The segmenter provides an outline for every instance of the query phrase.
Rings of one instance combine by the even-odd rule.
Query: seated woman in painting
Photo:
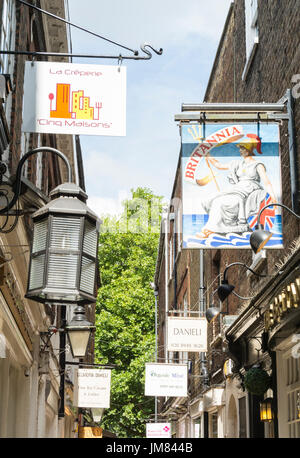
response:
[[[261,149],[261,142],[258,136],[252,134],[248,134],[249,141],[237,144],[242,159],[234,160],[228,164],[223,164],[215,158],[208,156],[207,161],[219,170],[231,170],[228,178],[231,185],[229,189],[223,192],[218,192],[201,203],[209,218],[201,233],[197,233],[196,237],[201,238],[207,238],[210,234],[217,233],[221,234],[232,233],[241,233],[249,231],[248,222],[249,217],[258,213],[261,203],[268,193],[271,199],[270,203],[276,203],[276,197],[271,183],[266,172],[265,165],[261,162],[255,159],[255,149],[258,154],[262,154]]]

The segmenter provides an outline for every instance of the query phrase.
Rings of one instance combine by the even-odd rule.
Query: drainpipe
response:
[[[165,352],[165,360],[166,364],[168,362],[167,341],[167,334],[168,312],[169,304],[168,283],[168,263],[169,259],[168,246],[168,218],[165,218],[164,222],[165,240],[165,336],[164,340]]]
[[[174,289],[174,310],[177,310],[177,279],[176,260],[176,229],[177,231],[176,224],[175,213],[174,213],[170,215],[170,220],[173,220],[173,269]]]
[[[205,307],[204,288],[205,290],[204,281],[204,253],[203,249],[200,249],[199,252],[199,258],[200,256],[199,263],[200,276],[199,281],[199,313],[201,317],[205,317]],[[208,383],[208,373],[206,365],[205,353],[201,351],[200,356],[200,373],[203,377],[203,386],[204,390],[209,386]]]
[[[297,165],[296,144],[296,140],[294,118],[294,102],[291,90],[289,88],[286,93],[287,103],[288,123],[289,145],[289,154],[290,168],[291,188],[291,192],[292,208],[294,212],[298,214],[299,208],[299,193],[297,172],[298,168]]]
[[[155,361],[157,364],[158,360],[158,338],[157,334],[158,330],[158,321],[157,317],[158,307],[157,301],[158,295],[158,287],[153,283],[151,283],[151,288],[153,289],[155,300]],[[155,396],[155,423],[157,423],[157,401],[157,396]]]

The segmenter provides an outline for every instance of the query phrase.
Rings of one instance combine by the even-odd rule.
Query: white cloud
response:
[[[122,202],[126,199],[130,198],[129,193],[125,190],[120,190],[116,198],[107,198],[95,196],[90,196],[88,199],[87,204],[99,217],[107,215],[107,214],[116,216],[120,216],[122,212]]]

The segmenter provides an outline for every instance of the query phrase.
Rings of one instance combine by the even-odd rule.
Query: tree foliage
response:
[[[123,202],[123,212],[121,218],[117,219],[109,216],[104,219],[100,235],[99,256],[99,263],[101,279],[101,286],[98,293],[96,309],[96,326],[95,345],[96,363],[117,364],[117,368],[112,370],[111,407],[104,412],[102,426],[121,437],[143,437],[145,433],[145,422],[154,411],[154,398],[144,397],[144,382],[145,362],[153,361],[155,348],[155,305],[154,296],[150,284],[154,276],[158,244],[162,198],[155,196],[148,188],[139,188],[132,192],[132,198]]]

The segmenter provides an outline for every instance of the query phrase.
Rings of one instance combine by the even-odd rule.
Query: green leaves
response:
[[[161,211],[162,207],[161,198],[154,196],[149,189],[139,188],[132,192],[132,200],[125,201],[123,214],[120,219],[106,217],[104,231],[100,233],[99,265],[102,283],[98,293],[96,308],[96,325],[95,346],[96,362],[117,364],[117,368],[112,371],[111,408],[105,411],[102,426],[116,433],[120,437],[141,437],[145,435],[145,423],[154,409],[154,399],[144,396],[144,381],[145,363],[154,360],[155,342],[154,318],[155,314],[155,299],[150,284],[154,276],[158,243]],[[124,227],[134,229],[124,231]],[[118,230],[122,226],[123,232]]]

